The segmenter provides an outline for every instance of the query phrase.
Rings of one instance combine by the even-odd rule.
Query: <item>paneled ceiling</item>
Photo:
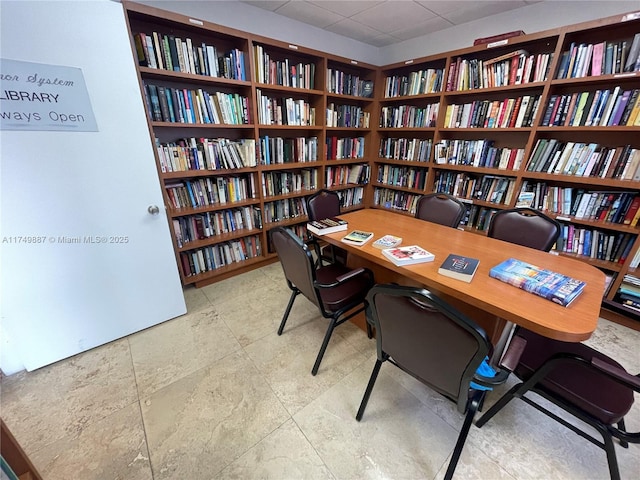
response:
[[[378,47],[386,46],[508,11],[524,7],[542,0],[510,0],[492,1],[486,0],[460,1],[385,0],[379,1],[357,0],[338,1],[324,0],[309,1],[305,0],[239,0],[244,3],[252,5],[298,21]]]

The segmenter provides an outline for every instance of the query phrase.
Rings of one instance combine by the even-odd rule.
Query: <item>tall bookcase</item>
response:
[[[203,286],[278,260],[271,248],[268,233],[274,226],[288,226],[303,236],[307,219],[306,198],[322,188],[336,190],[341,198],[344,211],[365,207],[371,155],[371,116],[378,114],[372,89],[377,72],[375,66],[213,24],[205,21],[130,2],[123,2],[130,33],[133,54],[138,64],[141,91],[146,102],[150,134],[157,147],[156,160],[182,283]]]
[[[285,224],[303,235],[307,217],[305,199],[323,187],[339,192],[345,211],[358,208],[382,208],[413,216],[417,197],[436,190],[458,196],[469,206],[461,227],[483,235],[493,212],[527,202],[563,223],[563,235],[554,253],[576,257],[603,270],[610,280],[602,305],[637,320],[638,313],[619,302],[618,292],[625,275],[640,276],[630,262],[640,249],[640,226],[629,224],[627,212],[640,201],[640,179],[629,175],[640,148],[640,122],[627,124],[640,89],[640,71],[623,71],[634,37],[640,33],[640,14],[632,13],[550,30],[378,67],[137,4],[124,2],[143,93],[147,101],[151,137],[158,143],[158,167],[183,283],[201,286],[276,260],[268,239],[269,228]],[[194,52],[182,71],[165,69],[148,63],[161,46],[165,40],[180,39]],[[193,122],[169,111],[172,93],[181,92],[197,106]],[[605,90],[612,101],[578,116],[580,104],[592,105]],[[226,101],[232,114],[216,122],[211,108]],[[591,62],[600,49],[607,62]],[[141,48],[141,32],[152,47]]]

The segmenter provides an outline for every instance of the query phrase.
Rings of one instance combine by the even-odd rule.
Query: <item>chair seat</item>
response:
[[[617,423],[629,412],[634,400],[632,390],[581,364],[571,362],[562,364],[562,367],[550,372],[540,384],[549,392],[571,404],[575,405],[603,423],[610,425]],[[589,360],[595,357],[607,363],[622,369],[621,365],[609,357],[581,343],[569,343],[557,341],[546,338],[527,330],[521,329],[518,335],[528,340],[518,366],[514,372],[519,378],[525,381],[550,357],[557,353],[563,352],[577,355]]]
[[[364,276],[360,275],[338,287],[329,289],[320,289],[320,295],[324,306],[327,311],[335,312],[351,304],[356,304],[363,301],[368,290],[368,279]],[[316,278],[319,283],[333,283],[338,276],[348,273],[351,269],[340,264],[333,264],[316,269]]]

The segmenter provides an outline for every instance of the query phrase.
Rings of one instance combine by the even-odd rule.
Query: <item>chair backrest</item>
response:
[[[456,198],[450,195],[443,193],[432,193],[423,196],[419,199],[416,208],[415,218],[456,228],[464,216],[466,208],[464,204]]]
[[[516,244],[548,252],[556,242],[561,232],[561,226],[559,222],[545,215],[537,210],[529,208],[516,208],[496,212],[491,219],[487,235],[490,237]]]
[[[307,210],[309,218],[312,221],[333,217],[340,215],[340,199],[337,193],[326,189],[322,189],[307,199]]]
[[[376,337],[379,361],[389,355],[396,365],[440,393],[456,402],[460,413],[465,411],[469,396],[469,386],[475,372],[490,349],[490,343],[483,329],[442,300],[425,289],[395,285],[375,285],[366,297],[369,304],[368,315],[376,330]]]
[[[308,247],[291,230],[281,227],[277,227],[269,231],[272,244],[278,255],[286,279],[290,286],[294,286],[309,300],[320,308],[320,302],[318,293],[314,286],[314,282],[316,278],[316,271],[313,257]]]

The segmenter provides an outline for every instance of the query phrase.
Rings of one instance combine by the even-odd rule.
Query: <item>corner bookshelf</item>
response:
[[[602,306],[637,321],[638,311],[625,305],[621,292],[639,273],[640,228],[631,211],[640,205],[640,179],[633,168],[640,160],[640,73],[635,65],[625,70],[634,39],[640,36],[639,11],[475,46],[380,67],[125,1],[133,51],[148,112],[150,134],[157,146],[157,165],[183,283],[202,286],[277,260],[269,247],[268,230],[282,224],[305,236],[306,198],[322,187],[338,191],[345,211],[360,208],[382,208],[413,216],[417,199],[423,194],[438,191],[456,195],[469,207],[461,228],[484,235],[493,212],[518,205],[520,197],[530,196],[532,206],[561,221],[564,231],[554,254],[576,257],[604,271],[609,279]],[[165,68],[174,58],[164,55],[166,41],[177,38],[186,43],[182,68]],[[196,117],[188,117],[175,106],[191,98]],[[214,119],[213,107],[219,104],[232,112]],[[598,95],[608,99],[590,111]],[[143,49],[142,32],[152,49]],[[593,64],[594,52],[605,60]]]

